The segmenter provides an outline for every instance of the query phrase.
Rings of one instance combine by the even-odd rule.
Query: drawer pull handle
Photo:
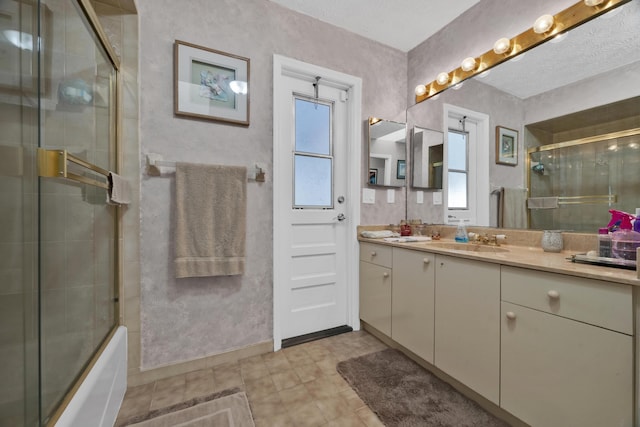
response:
[[[558,291],[555,290],[551,290],[547,292],[547,294],[550,299],[559,299],[560,295]]]
[[[389,273],[388,272],[384,272],[383,275],[383,277],[387,278],[388,276],[389,278]]]
[[[507,319],[512,320],[516,319],[516,314],[513,312],[509,311],[505,313],[507,314],[506,315]]]
[[[424,264],[428,264],[430,263],[430,259],[428,258],[424,258],[423,261]]]
[[[371,254],[372,257],[374,257],[378,254],[374,251],[372,251]]]

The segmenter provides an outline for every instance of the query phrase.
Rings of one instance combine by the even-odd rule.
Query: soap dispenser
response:
[[[455,240],[456,242],[467,243],[469,240],[465,224],[464,224],[463,220],[460,220],[458,224],[455,236]]]

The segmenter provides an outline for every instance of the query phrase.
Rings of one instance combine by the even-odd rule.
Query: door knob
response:
[[[507,319],[512,320],[514,320],[516,318],[516,314],[514,312],[508,311],[510,312],[506,312],[506,315]]]
[[[341,214],[338,214],[337,218],[338,222],[339,220],[340,222],[345,220],[346,218],[344,214],[343,213],[339,213]]]

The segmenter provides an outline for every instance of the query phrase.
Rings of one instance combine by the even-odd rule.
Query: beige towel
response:
[[[527,189],[509,188],[503,188],[501,196],[501,216],[502,222],[501,226],[507,228],[527,228],[527,223],[526,198],[527,193]]]
[[[245,167],[176,163],[176,253],[175,266],[177,278],[230,275],[240,275],[244,273],[245,259],[246,198],[247,171]]]
[[[123,205],[130,204],[131,200],[131,191],[129,182],[126,179],[115,173],[109,171],[108,180],[107,203],[111,205]]]

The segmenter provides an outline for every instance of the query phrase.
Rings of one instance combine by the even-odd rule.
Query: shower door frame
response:
[[[121,151],[122,95],[122,85],[120,61],[102,26],[90,0],[70,0],[76,3],[86,19],[97,40],[104,51],[107,59],[113,67],[113,77],[109,85],[110,96],[109,113],[113,120],[110,125],[110,133],[113,137],[115,167],[116,173],[121,170],[122,162]],[[77,379],[47,420],[46,426],[54,426],[71,401],[85,379],[100,357],[122,321],[121,316],[121,302],[119,297],[122,292],[122,253],[121,222],[122,212],[120,206],[115,206],[116,211],[114,222],[114,263],[113,267],[114,281],[114,324],[101,343],[96,349]],[[39,404],[39,424],[49,415],[42,413],[42,409]],[[39,375],[41,375],[42,366],[39,366]],[[40,23],[39,34],[43,24]],[[41,50],[40,55],[44,54]]]

